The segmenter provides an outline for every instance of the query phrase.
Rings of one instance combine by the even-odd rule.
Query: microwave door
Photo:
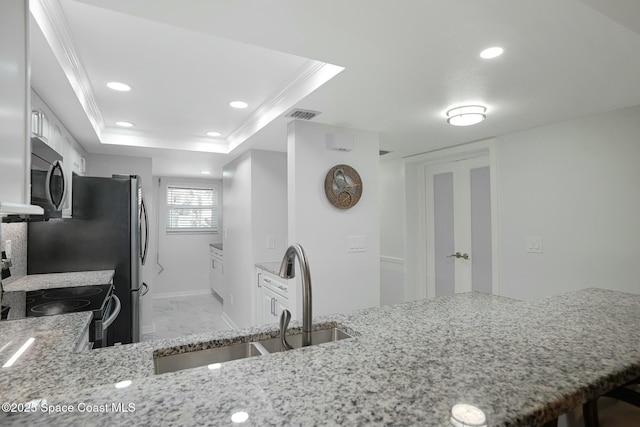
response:
[[[66,184],[64,174],[63,166],[61,161],[55,161],[51,166],[46,176],[45,185],[47,199],[54,207],[56,211],[60,210],[64,201],[66,190]]]

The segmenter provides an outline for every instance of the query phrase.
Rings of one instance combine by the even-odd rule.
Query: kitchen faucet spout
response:
[[[299,244],[295,243],[287,249],[283,258],[280,269],[279,276],[283,278],[290,279],[295,277],[295,270],[294,263],[297,256],[300,265],[302,284],[302,293],[303,305],[302,309],[303,325],[302,346],[307,346],[311,345],[312,320],[312,303],[311,280],[308,260],[303,249]]]

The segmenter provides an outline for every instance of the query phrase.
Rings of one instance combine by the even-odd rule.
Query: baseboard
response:
[[[141,335],[144,334],[152,334],[156,332],[156,328],[155,323],[154,321],[151,325],[143,326],[141,330]]]
[[[221,316],[223,321],[232,329],[238,329],[238,327],[237,326],[227,314],[223,312],[222,316]]]
[[[212,292],[208,289],[204,290],[189,291],[173,292],[167,292],[153,295],[152,299],[161,299],[192,296],[204,295],[208,295]]]

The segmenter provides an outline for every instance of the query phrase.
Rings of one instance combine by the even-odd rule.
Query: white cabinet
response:
[[[209,271],[210,287],[213,292],[218,295],[221,299],[225,299],[224,288],[224,258],[222,249],[217,248],[213,246],[210,246],[210,264]]]
[[[289,295],[289,288],[288,281],[280,278],[272,273],[257,267],[258,298],[257,311],[256,315],[259,324],[265,324],[278,322],[282,312],[285,309],[291,310]]]
[[[0,204],[4,206],[8,203],[24,205],[29,203],[29,192],[30,172],[28,169],[29,147],[30,110],[28,93],[29,89],[28,72],[29,67],[28,44],[29,22],[29,2],[22,0],[1,0],[0,5],[0,71]]]

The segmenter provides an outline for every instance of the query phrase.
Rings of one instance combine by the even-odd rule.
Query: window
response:
[[[209,233],[218,233],[218,202],[217,193],[214,188],[203,188],[189,187],[167,186],[167,218],[166,229],[167,233],[196,233],[200,232]]]

